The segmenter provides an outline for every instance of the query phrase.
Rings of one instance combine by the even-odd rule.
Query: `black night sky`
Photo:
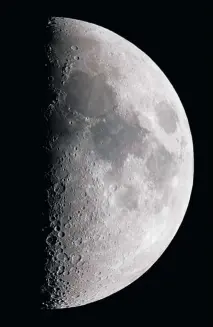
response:
[[[117,3],[99,2],[95,5],[89,2],[72,4],[70,0],[63,6],[59,1],[57,5],[52,3],[27,8],[23,5],[11,4],[7,7],[14,17],[7,26],[9,33],[8,45],[12,48],[8,56],[16,56],[17,64],[13,72],[19,79],[13,93],[14,98],[18,104],[19,114],[16,120],[19,126],[17,137],[22,140],[23,146],[19,153],[25,164],[20,164],[24,177],[20,178],[18,202],[22,209],[20,214],[21,228],[24,238],[19,236],[18,246],[25,256],[17,259],[16,265],[22,267],[23,271],[16,274],[18,290],[10,294],[10,306],[7,314],[14,319],[13,326],[75,326],[98,323],[99,326],[112,325],[122,326],[128,324],[143,326],[210,326],[206,311],[208,305],[208,290],[207,275],[208,258],[206,248],[206,238],[208,211],[207,207],[208,177],[208,127],[207,81],[208,61],[207,57],[209,42],[207,38],[208,28],[206,22],[207,11],[196,7],[175,6],[172,1],[169,7],[155,4],[145,5],[141,2]],[[111,30],[122,36],[143,50],[162,70],[171,82],[180,98],[188,118],[194,143],[195,161],[194,185],[189,206],[181,227],[170,245],[158,261],[143,276],[121,291],[103,300],[81,307],[52,311],[40,311],[38,307],[39,299],[38,287],[42,262],[41,249],[38,233],[39,229],[39,211],[43,189],[41,174],[46,163],[39,150],[43,129],[39,124],[38,109],[45,100],[45,86],[42,62],[42,45],[45,41],[43,29],[48,17],[53,15],[79,19],[98,24]],[[11,37],[14,41],[11,45]],[[11,110],[15,109],[13,104]]]

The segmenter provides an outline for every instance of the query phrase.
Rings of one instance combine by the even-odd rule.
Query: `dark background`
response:
[[[141,326],[211,326],[207,315],[208,299],[208,285],[207,224],[208,212],[207,208],[208,168],[208,75],[209,43],[208,8],[190,6],[158,5],[154,4],[146,5],[142,2],[112,3],[99,2],[95,4],[79,2],[74,4],[70,0],[67,4],[47,5],[19,4],[11,3],[4,6],[2,17],[4,27],[2,35],[6,35],[3,51],[6,58],[1,67],[8,72],[5,80],[7,105],[3,108],[9,113],[9,126],[7,130],[7,141],[11,146],[13,159],[10,163],[13,174],[12,200],[9,209],[12,220],[13,259],[13,267],[7,303],[7,317],[12,319],[17,326],[74,326],[85,323],[92,324],[96,322],[100,325],[112,325],[137,324]],[[41,105],[45,107],[46,95],[46,73],[43,67],[43,46],[45,42],[44,27],[50,15],[74,18],[98,24],[115,32],[133,43],[150,56],[171,81],[184,106],[189,121],[194,144],[195,165],[194,184],[189,206],[182,224],[174,239],[162,256],[142,277],[121,291],[103,300],[82,307],[52,311],[39,311],[39,286],[42,264],[42,249],[39,232],[40,228],[40,212],[45,185],[41,176],[46,164],[46,159],[42,155],[40,147],[43,140],[44,128],[41,122],[40,111]]]

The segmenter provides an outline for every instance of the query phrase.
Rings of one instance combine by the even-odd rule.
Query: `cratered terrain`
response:
[[[46,176],[50,184],[46,191],[46,200],[48,208],[48,223],[44,230],[46,240],[45,281],[41,288],[45,298],[42,306],[52,309],[66,308],[84,305],[104,298],[122,289],[143,275],[158,259],[173,239],[185,215],[189,201],[193,182],[193,144],[188,121],[182,104],[171,83],[160,69],[145,53],[125,39],[102,27],[83,21],[65,18],[52,18],[46,26],[50,39],[46,46],[47,64],[49,68],[49,84],[53,97],[44,111],[44,117],[49,127],[45,149],[51,160]]]

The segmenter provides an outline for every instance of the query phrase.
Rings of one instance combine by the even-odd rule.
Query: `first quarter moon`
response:
[[[74,19],[53,17],[45,28],[50,38],[45,47],[49,72],[49,86],[52,97],[44,110],[43,117],[48,127],[48,132],[45,147],[50,159],[49,169],[46,174],[49,185],[46,192],[48,223],[44,230],[46,243],[45,280],[42,290],[44,297],[43,306],[50,309],[59,309],[79,306],[100,300],[122,289],[143,275],[158,259],[173,239],[184,217],[189,203],[193,182],[194,167],[193,146],[189,123],[181,101],[170,82],[161,70],[144,52],[122,37],[107,29],[94,24]]]

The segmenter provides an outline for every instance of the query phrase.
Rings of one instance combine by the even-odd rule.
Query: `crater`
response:
[[[72,257],[71,261],[72,259],[72,264],[76,265],[76,264],[80,262],[81,258],[81,255],[79,254],[74,254],[73,253]]]
[[[71,48],[71,50],[75,51],[78,50],[78,46],[74,45],[72,45]]]
[[[81,38],[72,36],[72,44],[71,50],[75,50],[76,51],[80,49],[82,53],[90,53],[94,50],[98,50],[96,49],[101,46],[100,42],[99,41],[92,38],[87,37],[83,37],[81,34]]]
[[[155,108],[157,114],[158,122],[160,126],[167,134],[171,134],[175,132],[177,127],[178,117],[176,113],[173,109],[167,102],[163,101],[162,101],[156,105]]]

